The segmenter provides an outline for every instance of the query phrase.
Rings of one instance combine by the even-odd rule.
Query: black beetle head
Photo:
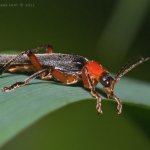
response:
[[[100,79],[100,83],[105,87],[110,87],[112,83],[113,79],[114,80],[110,75],[110,74],[106,72],[107,73],[102,74],[101,78]]]

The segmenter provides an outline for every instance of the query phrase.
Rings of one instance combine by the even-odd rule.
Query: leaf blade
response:
[[[56,110],[62,107],[71,103],[90,98],[92,98],[89,92],[85,90],[80,86],[67,86],[50,81],[44,81],[35,79],[32,83],[24,87],[15,90],[11,92],[7,93],[0,91],[0,121],[1,119],[0,128],[0,144],[1,146],[21,131],[41,118],[47,114]],[[150,84],[140,81],[125,78],[120,81],[115,91],[125,103],[126,102],[138,103],[146,105],[150,105],[150,94],[149,90]],[[27,77],[24,75],[18,75],[4,74],[0,79],[1,87],[9,85],[17,81],[22,81]],[[142,98],[145,101],[141,101]],[[136,95],[132,93],[137,93]],[[97,87],[100,88],[100,86]]]

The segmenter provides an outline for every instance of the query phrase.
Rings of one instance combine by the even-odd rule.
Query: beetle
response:
[[[114,99],[117,103],[118,114],[122,114],[122,103],[117,95],[114,94],[114,87],[119,80],[128,72],[140,64],[149,60],[150,60],[150,56],[145,58],[141,56],[137,57],[133,60],[129,61],[122,67],[114,78],[111,75],[101,64],[93,60],[89,60],[86,58],[79,55],[68,54],[56,53],[53,52],[53,46],[49,45],[45,47],[47,53],[41,54],[34,54],[35,51],[40,50],[43,46],[36,48],[38,49],[23,51],[18,55],[14,55],[0,54],[0,75],[6,71],[13,73],[23,72],[27,72],[34,73],[28,77],[28,78],[21,82],[17,82],[8,87],[4,87],[3,90],[5,92],[9,92],[17,88],[25,85],[29,83],[33,79],[39,77],[44,80],[49,80],[53,78],[67,85],[75,84],[82,79],[85,88],[90,90],[92,96],[96,98],[96,109],[98,113],[102,113],[101,102],[101,95],[95,90],[96,86],[100,81],[106,93],[108,98]]]

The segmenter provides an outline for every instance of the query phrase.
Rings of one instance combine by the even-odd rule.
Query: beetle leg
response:
[[[52,76],[58,80],[66,84],[76,84],[74,83],[78,82],[79,78],[77,75],[69,75],[65,74],[58,70],[51,67],[52,68],[47,69],[43,69],[35,73],[26,79],[22,82],[17,82],[14,84],[8,87],[5,87],[3,88],[4,92],[9,92],[19,87],[23,86],[27,84],[32,80],[35,79],[35,78],[40,76],[41,78],[41,79],[45,80],[49,80]]]
[[[85,87],[91,90],[91,92],[92,96],[96,98],[97,102],[96,103],[96,109],[98,112],[99,113],[103,113],[101,107],[101,98],[100,94],[96,91],[95,92],[95,87],[97,83],[97,81],[93,79],[92,80],[89,74],[88,75],[88,70],[85,66],[82,71],[82,79]]]
[[[122,113],[122,103],[119,98],[119,97],[114,94],[113,89],[108,87],[109,88],[104,88],[104,89],[106,92],[108,98],[112,98],[116,101],[118,105],[117,104],[118,114],[120,114]]]
[[[25,54],[25,50],[24,52],[22,52],[14,58],[10,60],[0,68],[0,75],[6,70],[10,67],[11,63],[17,61],[21,56]]]
[[[10,66],[7,70],[8,72],[13,73],[34,73],[35,71],[35,70],[32,64],[14,64]]]
[[[40,76],[41,76],[42,79],[42,77],[46,78],[46,76],[44,74],[48,72],[50,73],[51,72],[51,68],[49,69],[43,69],[33,74],[26,79],[22,82],[17,82],[14,84],[10,86],[6,87],[3,88],[4,92],[9,92],[19,87],[23,86],[27,84],[32,80]]]
[[[48,45],[46,48],[46,53],[50,53],[48,54],[53,53],[53,49],[54,50],[52,45]]]
[[[36,48],[36,51],[40,51],[40,49],[44,49],[46,51],[44,52],[50,54],[53,53],[54,49],[52,45],[50,44],[46,45],[42,45]]]
[[[48,54],[53,53],[54,49],[52,45],[50,44],[43,44],[45,45],[41,45],[31,50],[31,51],[35,53],[38,52],[38,54],[41,53],[40,51],[42,51],[43,54],[43,48],[45,50],[44,53],[50,53]]]
[[[51,73],[53,77],[59,81],[63,82],[65,84],[69,85],[70,84],[74,84],[78,82],[79,81],[79,77],[77,75],[73,74],[74,75],[70,74],[66,74],[62,72],[59,70],[53,68]]]
[[[11,66],[11,62],[12,63],[16,61],[21,58],[22,55],[26,54],[29,58],[32,64],[36,70],[41,70],[42,68],[42,67],[37,58],[33,53],[34,52],[32,52],[30,50],[22,52],[14,58],[9,61],[0,68],[0,74],[1,74]]]
[[[31,50],[24,51],[22,52],[14,58],[9,61],[0,68],[0,75],[4,72],[9,68],[11,68],[11,63],[12,63],[20,59],[22,57],[20,56],[27,55],[32,64],[36,71],[38,71],[42,69],[43,69],[42,65],[40,64],[37,58],[33,52],[37,51],[43,48],[47,49],[46,50],[46,53],[52,53],[53,49],[53,46],[49,45],[45,46],[40,46],[35,49]]]
[[[29,51],[26,52],[26,53],[30,60],[32,64],[36,70],[37,71],[44,69],[43,68],[41,64],[39,63],[38,59],[33,52],[29,50]]]
[[[119,114],[123,113],[122,112],[122,104],[119,98],[119,97],[114,94],[112,96],[115,101],[117,102],[118,106],[117,105],[118,113]]]

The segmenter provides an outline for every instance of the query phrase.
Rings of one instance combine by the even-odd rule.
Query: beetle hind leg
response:
[[[48,77],[49,79],[49,75],[48,72],[52,71],[50,70],[52,69],[43,69],[33,74],[23,81],[21,82],[17,82],[11,85],[12,86],[4,87],[3,90],[5,92],[9,92],[19,87],[23,86],[27,84],[32,80],[40,76],[41,78],[45,78]]]
[[[53,68],[54,67],[50,67],[50,68],[43,69],[38,71],[30,76],[22,82],[17,82],[11,85],[12,86],[4,87],[3,90],[5,92],[9,92],[19,87],[23,86],[27,84],[32,80],[38,77],[39,77],[43,80],[49,80],[53,77],[57,79],[59,81],[63,82],[65,84],[76,84],[74,83],[78,82],[79,78],[77,75],[69,75],[65,74],[62,72],[58,70]]]

